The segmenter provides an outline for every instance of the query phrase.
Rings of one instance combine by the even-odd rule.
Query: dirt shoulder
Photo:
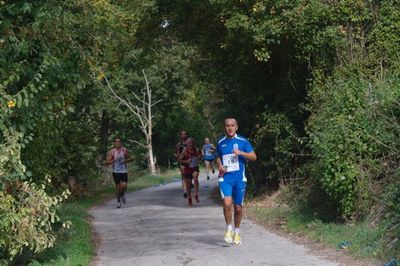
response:
[[[306,236],[299,233],[295,233],[291,232],[286,229],[286,221],[277,219],[267,223],[266,221],[257,217],[255,210],[262,208],[286,208],[281,204],[276,202],[276,199],[280,193],[273,193],[270,195],[266,195],[260,196],[253,200],[246,202],[246,206],[247,211],[245,213],[246,218],[251,220],[267,229],[269,231],[286,238],[298,244],[306,246],[310,253],[317,256],[326,258],[326,259],[337,262],[339,265],[364,266],[370,266],[383,265],[384,263],[378,260],[357,258],[351,255],[347,249],[339,249],[333,248],[323,243],[312,240]],[[250,208],[253,211],[249,211]]]

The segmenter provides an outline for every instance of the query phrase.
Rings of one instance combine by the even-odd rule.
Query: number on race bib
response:
[[[227,155],[223,155],[223,163],[225,167],[226,165],[226,172],[238,171],[240,169],[239,164],[238,156],[234,154],[225,154]]]

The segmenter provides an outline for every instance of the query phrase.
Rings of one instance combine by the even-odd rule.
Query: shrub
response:
[[[348,75],[338,72],[336,76],[323,84],[317,78],[310,95],[311,102],[310,106],[311,115],[308,121],[308,132],[310,139],[309,145],[316,158],[312,163],[313,167],[313,177],[320,181],[323,188],[332,200],[338,204],[340,213],[346,218],[350,218],[368,213],[372,205],[376,204],[375,197],[380,195],[379,182],[384,176],[385,167],[388,156],[393,157],[393,153],[398,142],[399,125],[394,115],[397,111],[396,102],[400,95],[397,78],[389,79],[383,82],[372,82],[353,75]]]

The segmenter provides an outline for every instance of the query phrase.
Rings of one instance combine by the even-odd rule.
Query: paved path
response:
[[[192,207],[187,207],[181,193],[180,181],[127,194],[127,204],[117,210],[114,199],[91,210],[94,219],[93,224],[100,240],[95,265],[113,265],[117,266],[146,265],[255,265],[285,266],[292,265],[316,265],[331,266],[336,264],[308,254],[305,247],[295,244],[284,238],[268,232],[263,228],[248,220],[244,220],[241,227],[242,239],[242,245],[238,246],[226,245],[223,241],[225,226],[221,207],[213,202],[208,196],[213,187],[217,185],[216,177],[210,181],[206,181],[203,176],[200,181],[201,190],[200,203]]]

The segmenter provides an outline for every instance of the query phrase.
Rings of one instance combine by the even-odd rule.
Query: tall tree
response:
[[[134,91],[130,91],[134,97],[137,103],[133,103],[129,98],[124,98],[117,93],[112,87],[109,82],[106,76],[103,76],[106,82],[108,88],[111,92],[114,97],[122,104],[126,106],[139,122],[139,127],[145,138],[145,145],[143,142],[136,140],[133,141],[147,150],[148,169],[151,175],[157,174],[156,163],[153,150],[153,126],[154,110],[154,106],[162,100],[153,100],[153,94],[148,80],[146,74],[144,70],[142,70],[143,75],[145,82],[145,88],[141,92],[141,96]]]

